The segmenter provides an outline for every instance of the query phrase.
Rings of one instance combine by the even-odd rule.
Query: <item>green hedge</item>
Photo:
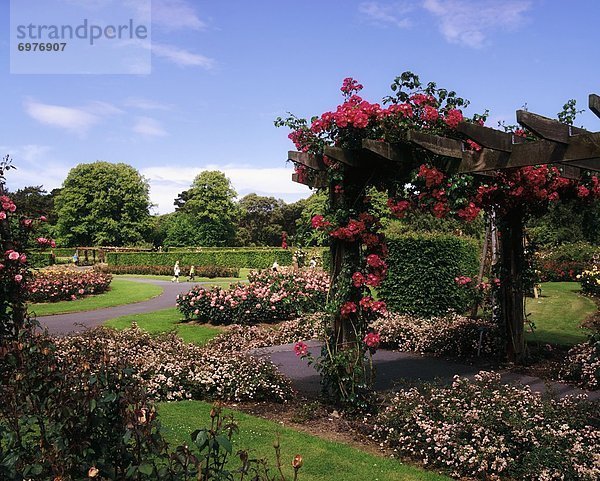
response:
[[[173,266],[177,259],[183,265],[192,265],[201,266],[210,265],[237,268],[249,268],[260,269],[270,267],[276,259],[281,266],[291,265],[293,252],[291,249],[274,248],[270,249],[224,249],[204,249],[200,252],[162,253],[150,253],[146,252],[134,253],[106,253],[106,262],[110,265],[130,265]]]
[[[470,307],[472,296],[467,289],[459,287],[455,281],[455,277],[463,275],[475,277],[478,267],[478,241],[447,235],[429,235],[408,235],[388,240],[389,256],[387,260],[389,268],[388,273],[378,292],[379,297],[385,300],[389,310],[398,312],[415,314],[421,316],[433,316],[445,314],[449,309],[461,312]]]
[[[38,268],[45,267],[49,266],[53,264],[52,259],[52,255],[48,252],[30,252],[28,255],[28,260],[31,267]]]

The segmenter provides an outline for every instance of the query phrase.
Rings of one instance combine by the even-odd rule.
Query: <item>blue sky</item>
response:
[[[566,100],[574,97],[581,108],[587,108],[587,94],[600,92],[600,64],[596,61],[599,32],[600,3],[595,0],[503,0],[306,1],[152,0],[152,73],[148,75],[32,75],[9,74],[9,1],[1,0],[0,69],[2,126],[0,138],[0,154],[10,154],[19,170],[8,177],[9,188],[42,184],[49,189],[60,186],[70,168],[80,163],[101,160],[130,163],[148,178],[157,213],[171,211],[174,196],[188,187],[196,174],[205,168],[225,171],[240,195],[255,192],[292,201],[310,194],[307,188],[290,182],[292,168],[286,164],[287,150],[293,148],[285,130],[273,128],[273,119],[290,111],[305,117],[334,108],[341,99],[339,88],[344,77],[353,76],[364,84],[363,97],[376,102],[388,93],[392,79],[407,69],[471,99],[470,111],[491,110],[491,127],[500,119],[514,124],[514,111],[526,103],[530,111],[554,117]],[[591,130],[600,130],[600,120],[587,111],[576,122]],[[114,0],[61,0],[65,2],[109,2]],[[41,12],[48,2],[40,1]]]

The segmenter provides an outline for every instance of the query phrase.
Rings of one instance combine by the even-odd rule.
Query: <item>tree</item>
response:
[[[277,199],[273,197],[266,197],[251,193],[242,198],[238,203],[239,211],[238,236],[243,245],[266,246],[278,246],[281,242],[281,235],[284,230],[283,223],[282,209],[285,204],[281,199]]]
[[[236,192],[232,187],[229,179],[220,171],[202,171],[194,180],[190,188],[180,194],[175,200],[176,212],[168,221],[166,245],[184,245],[223,246],[232,245],[235,238],[235,224],[238,212],[235,202]]]
[[[137,244],[144,241],[150,230],[150,204],[148,183],[135,168],[127,164],[98,161],[93,163],[78,165],[70,171],[60,192],[55,199],[55,210],[58,218],[55,229],[59,243],[66,246],[89,245],[110,245],[119,246]]]

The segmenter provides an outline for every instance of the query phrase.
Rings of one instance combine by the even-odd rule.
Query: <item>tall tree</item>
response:
[[[242,245],[271,246],[278,246],[281,242],[281,236],[284,229],[283,224],[282,208],[285,204],[282,200],[271,197],[266,197],[251,193],[242,198],[238,203],[239,211],[238,238],[242,243]]]
[[[169,218],[165,243],[167,245],[227,246],[234,244],[235,234],[235,224],[238,210],[235,201],[236,193],[227,177],[221,171],[202,171],[194,180],[190,188],[182,193],[175,199],[176,211],[174,215]]]
[[[93,163],[78,165],[70,171],[60,192],[55,199],[55,208],[58,219],[55,227],[57,238],[60,244],[68,246],[85,245],[112,245],[117,246],[138,244],[145,241],[150,229],[150,204],[148,183],[135,168],[127,164],[98,161]]]

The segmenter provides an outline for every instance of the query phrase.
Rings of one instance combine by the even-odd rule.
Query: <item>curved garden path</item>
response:
[[[454,375],[471,378],[481,370],[487,370],[485,365],[472,365],[453,360],[407,352],[385,350],[381,349],[372,357],[376,371],[376,390],[381,391],[393,390],[400,387],[405,387],[424,382],[434,382],[446,385],[451,383]],[[320,380],[318,372],[295,354],[292,344],[253,350],[254,355],[271,360],[285,376],[291,379],[295,389],[306,395],[315,396],[320,392]],[[529,386],[532,392],[549,393],[556,397],[586,393],[590,399],[600,399],[600,391],[585,391],[569,384],[559,382],[545,381],[539,378],[505,370],[499,370],[503,382],[509,384],[519,384]],[[310,352],[316,357],[320,356],[321,344],[311,340],[308,344]]]
[[[66,334],[80,331],[97,326],[110,319],[127,315],[151,312],[175,306],[176,295],[188,292],[194,284],[188,283],[174,283],[167,281],[124,277],[126,280],[157,285],[163,288],[163,292],[157,296],[145,301],[88,311],[74,313],[43,316],[37,318],[41,325],[46,328],[50,334]]]

